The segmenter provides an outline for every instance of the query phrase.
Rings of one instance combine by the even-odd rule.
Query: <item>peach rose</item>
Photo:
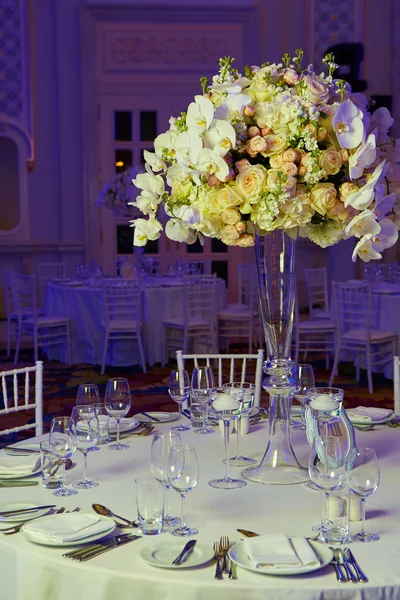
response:
[[[243,110],[243,114],[246,116],[250,117],[253,116],[255,112],[255,108],[251,105],[246,105]]]
[[[297,150],[293,148],[289,148],[282,153],[282,158],[284,163],[285,162],[293,163],[297,160],[298,156]]]
[[[303,79],[306,86],[307,93],[310,100],[315,103],[322,103],[329,98],[329,89],[327,85],[322,81],[314,76],[306,75]]]
[[[216,174],[210,174],[208,177],[207,182],[210,187],[218,187],[221,183],[219,179],[214,175]]]
[[[298,169],[295,163],[293,162],[284,162],[281,168],[282,171],[288,175],[292,177],[296,176],[298,171]]]
[[[245,146],[246,151],[251,157],[255,157],[258,154],[267,151],[267,143],[265,139],[258,135],[248,140]]]
[[[229,209],[224,210],[221,215],[221,218],[224,223],[230,225],[234,225],[238,223],[241,219],[241,217],[240,213],[237,209],[233,208],[229,208]]]
[[[236,179],[236,183],[239,191],[245,195],[247,200],[250,201],[256,202],[260,196],[266,189],[267,171],[262,165],[250,165],[239,170],[239,173]]]
[[[320,157],[319,162],[319,166],[325,171],[327,175],[334,175],[338,173],[342,165],[341,154],[333,147],[329,147],[327,150],[323,151]]]
[[[343,163],[347,163],[349,159],[349,153],[347,149],[341,149],[340,154],[341,152],[341,158]]]
[[[271,156],[279,153],[285,148],[287,143],[285,136],[281,135],[273,134],[269,134],[264,138],[268,147],[264,153],[265,156]]]
[[[241,235],[237,243],[238,247],[249,247],[254,246],[255,243],[255,239],[254,235],[250,234],[245,234]]]
[[[248,138],[253,138],[260,135],[260,129],[256,126],[250,126],[247,131]]]
[[[246,230],[246,223],[242,221],[241,221],[237,223],[236,222],[235,227],[238,233],[244,233]]]
[[[272,130],[270,128],[266,127],[262,127],[260,131],[261,135],[262,136],[264,137],[272,133]]]
[[[358,186],[352,182],[344,182],[339,188],[339,192],[340,198],[343,202],[345,200],[350,193],[358,190]]]
[[[300,177],[304,177],[306,175],[307,171],[307,169],[305,165],[300,165],[298,169],[298,174]]]
[[[271,156],[269,161],[270,163],[271,168],[275,169],[279,169],[281,168],[283,163],[283,159],[282,154],[276,154],[278,155]]]
[[[266,186],[268,190],[274,190],[281,185],[281,179],[282,175],[280,170],[272,169],[271,168],[268,172]]]
[[[317,141],[320,142],[324,141],[326,138],[328,133],[325,127],[319,127],[317,131]]]
[[[288,68],[287,68],[283,76],[283,80],[289,85],[296,85],[299,79],[299,75],[294,69]]]
[[[234,225],[227,225],[222,228],[222,229],[220,233],[221,237],[221,241],[227,245],[237,245],[237,242],[240,236]]]
[[[332,183],[318,183],[311,189],[310,196],[310,203],[311,207],[321,215],[325,215],[328,209],[332,208],[336,201],[337,195],[337,191]]]
[[[237,169],[239,172],[243,169],[249,167],[247,166],[251,166],[251,163],[246,159],[241,159],[241,160],[236,162],[235,165]]]
[[[286,180],[286,181],[283,182],[283,185],[286,191],[292,194],[295,192],[297,184],[297,180],[296,178],[292,176],[288,176]]]

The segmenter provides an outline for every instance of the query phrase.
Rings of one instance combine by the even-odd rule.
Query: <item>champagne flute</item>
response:
[[[75,451],[77,443],[74,423],[71,417],[60,417],[52,419],[49,437],[49,442],[52,447],[52,451],[62,461],[63,467],[62,487],[55,491],[52,495],[59,496],[68,496],[77,494],[76,491],[65,487],[65,475],[66,471],[65,466],[67,459],[71,457]]]
[[[229,465],[240,467],[251,465],[257,462],[255,459],[249,458],[242,455],[240,447],[241,435],[241,420],[243,416],[248,417],[250,414],[254,402],[255,384],[246,382],[230,382],[232,383],[223,384],[223,389],[229,391],[231,389],[242,389],[244,393],[240,417],[236,422],[237,455],[229,459]]]
[[[224,427],[225,469],[225,475],[221,478],[209,481],[209,485],[221,489],[231,489],[240,488],[248,485],[244,480],[231,478],[228,474],[229,458],[229,447],[230,427],[231,421],[240,419],[244,393],[244,389],[238,388],[224,388],[226,389],[214,390],[211,393],[211,410],[212,416],[223,421]]]
[[[75,426],[77,445],[77,449],[84,455],[84,470],[83,479],[72,483],[73,487],[77,489],[89,489],[99,485],[97,482],[89,480],[87,476],[87,453],[95,446],[99,439],[100,428],[95,405],[80,405],[73,408],[71,418]]]
[[[171,486],[168,477],[168,462],[171,448],[175,446],[181,445],[181,439],[178,431],[169,430],[154,434],[151,450],[151,468],[153,476],[161,483],[162,483],[165,489],[165,503],[164,524],[167,526],[178,524],[180,520],[171,516],[170,514],[169,499],[169,491]]]
[[[360,532],[352,537],[354,539],[363,542],[367,542],[376,541],[380,539],[379,535],[365,532],[365,509],[367,497],[375,493],[379,485],[380,477],[379,467],[376,453],[374,449],[368,448],[359,448],[354,451],[353,460],[349,461],[349,468],[347,471],[347,482],[352,492],[361,497],[362,503],[362,527]]]
[[[315,387],[315,379],[312,364],[300,363],[297,369],[297,380],[296,391],[294,398],[300,402],[301,406],[301,421],[294,421],[292,425],[293,429],[299,429],[306,430],[305,417],[305,404],[308,398],[308,392],[310,389]]]
[[[210,399],[210,391],[215,388],[215,384],[214,375],[211,367],[195,367],[192,374],[191,385],[191,398],[192,402],[191,411],[191,415],[193,420],[193,412],[197,410],[201,414],[202,422],[200,429],[194,429],[194,433],[203,434],[215,433],[213,429],[207,427],[208,408]]]
[[[171,398],[178,403],[179,411],[179,425],[172,427],[173,430],[182,431],[190,430],[191,428],[182,424],[182,403],[188,400],[190,392],[190,382],[188,372],[185,370],[172,370],[170,374],[169,387],[168,391]]]
[[[86,383],[80,385],[78,389],[76,405],[94,405],[96,409],[97,414],[99,413],[101,402],[99,390],[97,385],[92,383]],[[101,449],[96,445],[89,449],[89,451],[98,451]]]
[[[184,509],[184,501],[188,492],[192,490],[197,484],[199,476],[199,469],[196,451],[193,446],[182,445],[172,447],[169,456],[167,469],[168,473],[168,479],[173,489],[179,493],[181,497],[181,523],[179,527],[169,531],[173,536],[184,537],[198,534],[198,529],[188,527],[185,522]]]
[[[105,407],[110,417],[114,417],[117,423],[117,438],[115,442],[107,447],[112,450],[124,450],[130,447],[129,446],[120,442],[120,421],[128,412],[131,406],[131,394],[128,380],[124,378],[112,378],[107,381],[105,396]]]

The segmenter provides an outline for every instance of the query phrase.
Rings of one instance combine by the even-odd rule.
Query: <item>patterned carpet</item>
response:
[[[45,362],[43,378],[44,418],[45,430],[49,428],[53,416],[70,414],[75,402],[78,386],[83,383],[92,382],[99,386],[100,393],[103,397],[107,379],[111,377],[125,377],[129,380],[132,394],[132,404],[131,415],[143,411],[177,411],[177,406],[168,396],[168,379],[170,370],[177,366],[172,362],[164,368],[160,366],[150,367],[147,374],[142,373],[140,367],[109,367],[104,375],[100,375],[100,367],[96,365],[78,364],[70,366],[55,362]],[[345,390],[344,408],[353,408],[359,405],[393,408],[393,382],[378,374],[374,375],[374,393],[372,397],[368,393],[366,373],[362,371],[359,385],[355,381],[355,370],[353,364],[341,363],[338,377],[335,378],[334,386]],[[326,386],[331,372],[326,370],[324,360],[319,359],[312,361],[317,385]],[[1,437],[0,447],[16,441],[23,436],[28,437],[33,434],[29,431],[22,434]],[[26,349],[21,355],[21,361],[18,366],[33,365],[33,354]],[[12,416],[3,417],[1,419],[1,428],[16,425],[20,417]],[[3,355],[0,355],[0,370],[8,370],[14,368],[12,362]],[[263,391],[261,405],[268,406],[268,394]],[[23,412],[23,422],[28,422],[29,415]],[[188,364],[187,368],[190,374],[193,366]],[[237,353],[244,350],[240,348],[236,348]]]

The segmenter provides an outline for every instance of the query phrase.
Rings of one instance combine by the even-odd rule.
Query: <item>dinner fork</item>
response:
[[[227,554],[230,548],[230,545],[229,538],[225,536],[222,536],[220,540],[220,544],[223,554],[222,572],[228,574],[229,572],[228,566],[227,563]]]
[[[223,551],[220,545],[220,542],[215,542],[213,547],[214,551],[214,557],[216,560],[216,562],[215,579],[222,580],[223,578],[221,566],[221,562],[220,562],[223,558]]]

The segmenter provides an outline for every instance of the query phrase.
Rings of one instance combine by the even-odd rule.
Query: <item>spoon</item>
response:
[[[100,504],[93,504],[92,507],[95,512],[100,515],[105,516],[113,517],[117,519],[119,519],[125,523],[129,526],[133,527],[137,527],[137,524],[134,522],[126,519],[112,512],[111,510],[104,506]]]
[[[52,478],[57,473],[59,469],[62,465],[62,460],[58,459],[55,464],[53,464],[47,472]],[[71,459],[68,458],[65,462],[65,469],[68,470],[72,467],[73,464]]]

